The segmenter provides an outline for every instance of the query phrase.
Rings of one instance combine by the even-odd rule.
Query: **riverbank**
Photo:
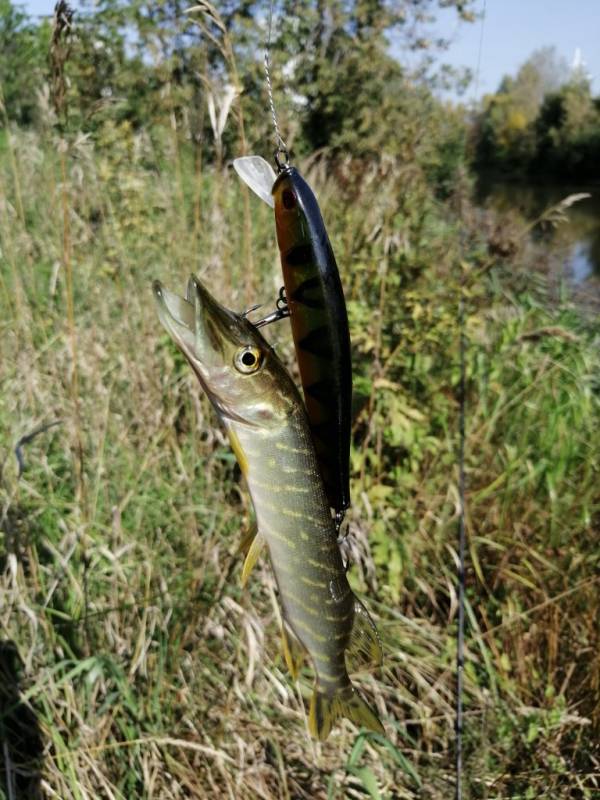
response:
[[[540,223],[531,230],[531,238],[552,256],[552,278],[564,278],[573,288],[577,296],[583,299],[585,295],[595,296],[600,300],[598,293],[600,276],[600,182],[592,183],[582,181],[572,183],[533,179],[521,180],[498,173],[480,173],[476,180],[474,200],[478,207],[492,210],[513,219],[520,217],[525,225],[541,218],[548,209],[569,197],[588,195],[572,203],[565,211],[564,219],[558,224]]]

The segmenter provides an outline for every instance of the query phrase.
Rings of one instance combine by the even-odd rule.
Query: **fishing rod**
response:
[[[455,796],[456,800],[462,800],[463,772],[463,717],[465,618],[465,599],[466,525],[466,380],[467,341],[465,322],[466,295],[465,290],[465,274],[462,266],[464,253],[461,253],[458,315],[459,335],[459,418],[458,422],[459,434],[459,446],[458,459],[459,473],[458,566],[457,584],[458,604],[456,672],[455,748],[455,773],[456,779]],[[482,15],[474,87],[474,100],[478,93],[486,9],[486,0],[482,0]],[[462,218],[462,204],[458,213]],[[461,251],[463,248],[463,240],[461,236]]]

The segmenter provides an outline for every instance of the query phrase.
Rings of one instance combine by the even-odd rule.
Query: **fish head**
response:
[[[265,427],[278,424],[291,413],[296,390],[290,377],[270,346],[254,326],[244,317],[221,306],[197,278],[190,277],[185,298],[167,291],[158,280],[153,282],[153,290],[161,322],[191,365],[201,385],[219,414],[225,421],[230,420],[254,426]]]

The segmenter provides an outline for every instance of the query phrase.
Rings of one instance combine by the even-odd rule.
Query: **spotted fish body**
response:
[[[338,512],[347,508],[350,502],[349,487],[349,467],[351,420],[351,356],[348,320],[342,287],[336,262],[317,201],[310,187],[293,166],[281,171],[272,187],[277,235],[293,337],[311,431],[330,506]]]
[[[312,734],[325,739],[337,717],[343,715],[374,730],[383,731],[379,719],[354,688],[348,674],[346,655],[363,663],[379,663],[381,653],[374,625],[348,584],[304,406],[293,381],[266,341],[246,319],[221,307],[197,280],[191,279],[186,300],[168,292],[157,282],[154,288],[161,320],[186,356],[224,424],[249,489],[256,513],[258,532],[247,555],[244,573],[249,572],[262,544],[266,543],[279,591],[284,623],[284,653],[293,675],[297,668],[291,652],[299,646],[310,655],[316,674],[316,685],[308,718]]]

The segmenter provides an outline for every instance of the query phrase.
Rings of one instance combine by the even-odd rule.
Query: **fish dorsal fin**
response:
[[[263,200],[273,208],[274,206],[274,200],[271,191],[276,178],[275,172],[271,166],[266,160],[259,156],[247,156],[238,158],[233,161],[233,166],[238,175],[248,186],[253,191]]]
[[[304,649],[299,641],[284,621],[281,628],[282,640],[282,647],[285,661],[291,676],[293,680],[297,680],[304,660]]]
[[[257,561],[265,542],[264,538],[261,533],[253,529],[245,535],[239,550],[247,550],[245,559],[242,570],[241,579],[241,586],[244,587],[247,581],[249,575]]]
[[[353,627],[351,632],[349,645],[346,651],[347,668],[350,673],[369,667],[380,666],[383,658],[381,645],[376,627],[367,610],[358,598],[355,598]]]

